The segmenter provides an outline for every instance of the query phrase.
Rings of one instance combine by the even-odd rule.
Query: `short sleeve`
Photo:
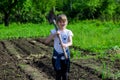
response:
[[[55,34],[56,32],[56,30],[54,29],[50,31],[52,33],[50,34]]]
[[[73,36],[73,34],[71,30],[68,31],[68,36]]]

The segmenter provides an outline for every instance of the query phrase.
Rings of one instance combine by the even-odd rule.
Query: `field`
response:
[[[28,39],[7,40],[0,41],[0,51],[1,56],[0,61],[0,79],[3,80],[44,80],[54,80],[55,76],[55,74],[52,67],[51,60],[52,49],[50,46],[46,46],[43,42],[44,39],[32,39],[28,38]],[[88,58],[90,59],[72,59],[71,62],[71,68],[69,76],[69,80],[103,80],[101,79],[108,80],[118,80],[120,79],[120,75],[118,73],[120,69],[120,66],[119,59],[117,59],[113,62],[107,58],[98,59],[92,58]],[[85,51],[84,53],[86,53]]]
[[[27,26],[23,25],[15,27],[14,26],[7,28],[0,27],[1,31],[0,34],[1,38],[0,43],[0,80],[54,80],[55,78],[55,73],[53,69],[51,61],[52,51],[52,45],[45,45],[44,43],[45,37],[49,34],[49,30],[53,27],[51,26],[47,27],[47,26],[36,25],[36,26],[32,24],[27,24]],[[73,41],[73,45],[74,46],[70,47],[71,51],[71,66],[69,76],[69,80],[120,80],[120,51],[119,47],[120,47],[119,33],[120,27],[119,29],[119,24],[114,26],[110,26],[107,22],[103,24],[111,27],[103,27],[101,23],[92,21],[93,24],[82,22],[84,23],[78,24],[73,24],[67,27],[72,30],[74,34]],[[90,28],[87,26],[84,24],[89,24]],[[81,25],[81,27],[79,27],[79,30],[77,30],[79,25]],[[77,28],[73,28],[73,25],[77,26],[75,27]],[[35,27],[33,29],[32,25],[33,26]]]

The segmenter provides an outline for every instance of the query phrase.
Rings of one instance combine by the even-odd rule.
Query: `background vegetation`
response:
[[[9,25],[9,22],[25,23],[29,22],[34,23],[42,23],[46,21],[46,17],[51,8],[54,7],[56,8],[56,14],[61,13],[65,13],[68,17],[70,21],[86,20],[91,19],[98,19],[104,21],[108,20],[107,21],[111,20],[115,22],[120,20],[120,0],[0,0],[0,22],[1,24],[4,23],[6,27],[7,26]]]

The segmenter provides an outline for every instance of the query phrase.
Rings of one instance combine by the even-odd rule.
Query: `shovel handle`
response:
[[[58,35],[59,40],[64,54],[65,58],[68,59],[67,52],[66,54],[66,50],[62,45],[62,40],[60,35]],[[53,23],[56,30],[57,32],[58,28],[55,20],[53,20]]]
[[[60,35],[58,35],[59,40],[63,51],[65,58],[68,59],[67,52],[66,54],[66,50],[62,45],[62,40]]]

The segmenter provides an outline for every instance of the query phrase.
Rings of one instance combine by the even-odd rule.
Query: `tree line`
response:
[[[56,12],[54,13],[58,14],[60,13],[64,13],[68,16],[69,20],[81,20],[92,19],[109,20],[118,21],[120,18],[120,0],[0,0],[0,23],[3,24],[4,22],[5,26],[9,26],[9,23],[12,22],[25,23],[29,22],[34,23],[41,23],[46,21],[46,17],[49,12],[51,9],[51,8],[55,7]]]

